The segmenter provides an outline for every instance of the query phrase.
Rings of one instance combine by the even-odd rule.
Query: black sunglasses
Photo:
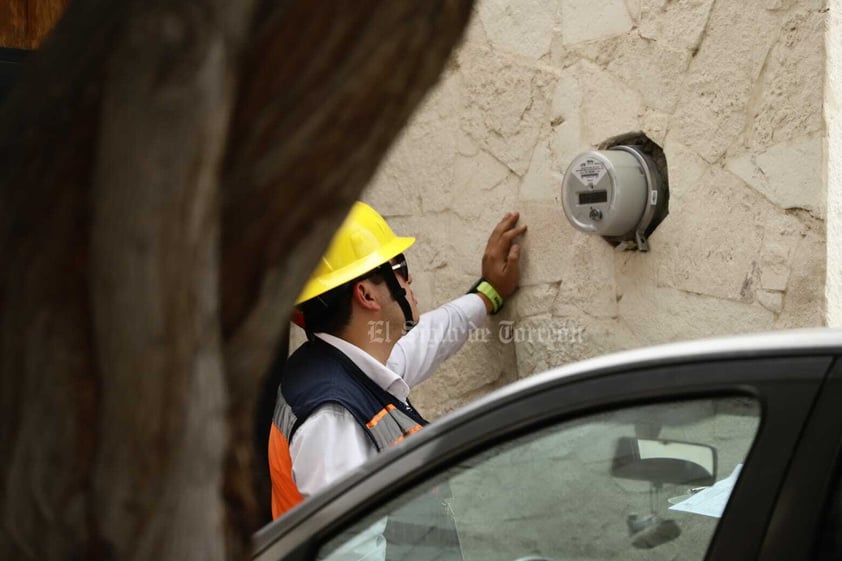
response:
[[[391,260],[391,267],[394,272],[402,278],[407,283],[409,279],[409,275],[408,264],[404,254],[400,253]]]

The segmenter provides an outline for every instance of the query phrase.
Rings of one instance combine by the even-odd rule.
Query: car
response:
[[[583,361],[520,380],[436,421],[259,531],[253,538],[253,561],[281,561],[369,559],[496,561],[581,560],[825,560],[842,558],[842,329],[818,328],[719,338],[634,350]]]

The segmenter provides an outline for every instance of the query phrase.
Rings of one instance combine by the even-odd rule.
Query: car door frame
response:
[[[789,464],[788,457],[794,451],[821,384],[832,363],[834,352],[823,348],[824,356],[812,356],[817,350],[807,347],[779,351],[747,351],[739,349],[699,356],[658,356],[603,365],[584,365],[567,372],[550,373],[495,398],[484,399],[463,413],[431,425],[403,446],[382,455],[329,491],[316,497],[284,519],[262,530],[255,538],[255,561],[281,560],[296,561],[314,558],[319,546],[358,519],[412,487],[472,455],[497,444],[541,428],[590,413],[658,402],[724,396],[744,395],[757,398],[763,412],[759,429],[732,497],[708,549],[707,559],[752,559],[758,556]]]
[[[827,505],[840,477],[838,470],[842,456],[842,359],[837,359],[831,367],[829,374],[824,382],[797,444],[775,505],[758,560],[763,561],[783,561],[803,559],[813,559],[817,542],[826,523]]]

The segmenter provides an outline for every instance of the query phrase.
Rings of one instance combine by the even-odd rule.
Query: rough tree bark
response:
[[[4,0],[0,5],[0,46],[24,49],[35,49],[54,26],[60,18],[66,7],[68,0]]]
[[[253,484],[252,420],[258,385],[283,330],[293,300],[339,221],[372,175],[382,155],[440,72],[470,15],[470,0],[358,1],[74,0],[58,28],[35,57],[0,112],[0,465],[0,558],[241,559],[259,519]]]

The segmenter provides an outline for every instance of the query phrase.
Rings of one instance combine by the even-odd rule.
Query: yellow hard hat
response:
[[[304,302],[357,278],[387,262],[410,247],[416,240],[412,237],[397,237],[380,214],[367,204],[356,201],[349,214],[334,236],[328,248],[296,301],[296,305]]]

